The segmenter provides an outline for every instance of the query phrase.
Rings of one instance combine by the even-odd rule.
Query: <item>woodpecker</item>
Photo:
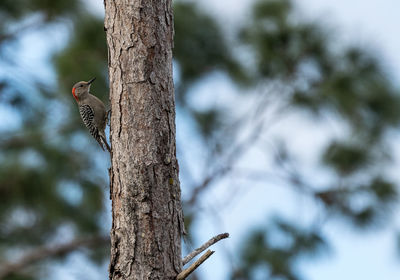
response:
[[[107,114],[104,103],[100,99],[93,95],[89,93],[91,84],[96,78],[93,78],[87,82],[81,81],[75,84],[72,89],[72,93],[78,105],[81,118],[83,122],[88,129],[90,133],[99,144],[104,152],[104,145],[108,151],[111,152],[110,146],[108,145],[105,134],[105,130],[107,119]]]

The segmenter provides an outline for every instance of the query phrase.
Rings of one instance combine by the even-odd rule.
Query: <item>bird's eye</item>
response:
[[[80,85],[80,87],[83,87],[83,85]]]

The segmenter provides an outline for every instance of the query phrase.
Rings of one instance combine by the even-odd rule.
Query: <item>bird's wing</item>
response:
[[[80,115],[83,122],[88,129],[90,133],[99,144],[104,151],[104,148],[100,138],[99,131],[94,122],[94,112],[90,106],[86,104],[87,105],[80,105],[79,108]]]

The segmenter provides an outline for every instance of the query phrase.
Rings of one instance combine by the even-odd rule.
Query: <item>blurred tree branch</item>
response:
[[[39,18],[34,22],[30,22],[27,24],[22,25],[15,29],[7,33],[0,34],[0,44],[1,44],[7,41],[16,39],[19,36],[23,35],[23,33],[30,32],[37,29],[46,24],[44,18]]]
[[[15,273],[18,273],[26,267],[44,259],[64,255],[70,253],[73,251],[78,250],[84,247],[92,247],[100,245],[108,244],[110,240],[109,236],[90,236],[92,237],[78,238],[67,243],[49,246],[45,246],[34,249],[33,251],[25,255],[15,262],[6,263],[0,266],[0,279],[5,279],[5,277],[9,276]]]

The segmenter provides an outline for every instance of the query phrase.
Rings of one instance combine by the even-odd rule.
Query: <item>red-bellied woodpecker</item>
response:
[[[72,93],[78,105],[81,118],[83,122],[86,126],[91,134],[99,144],[104,151],[104,145],[110,153],[111,151],[110,146],[108,145],[105,134],[105,130],[107,117],[107,113],[103,102],[95,96],[89,93],[91,83],[97,78],[93,78],[87,82],[83,81],[79,82],[74,85],[72,89]]]

